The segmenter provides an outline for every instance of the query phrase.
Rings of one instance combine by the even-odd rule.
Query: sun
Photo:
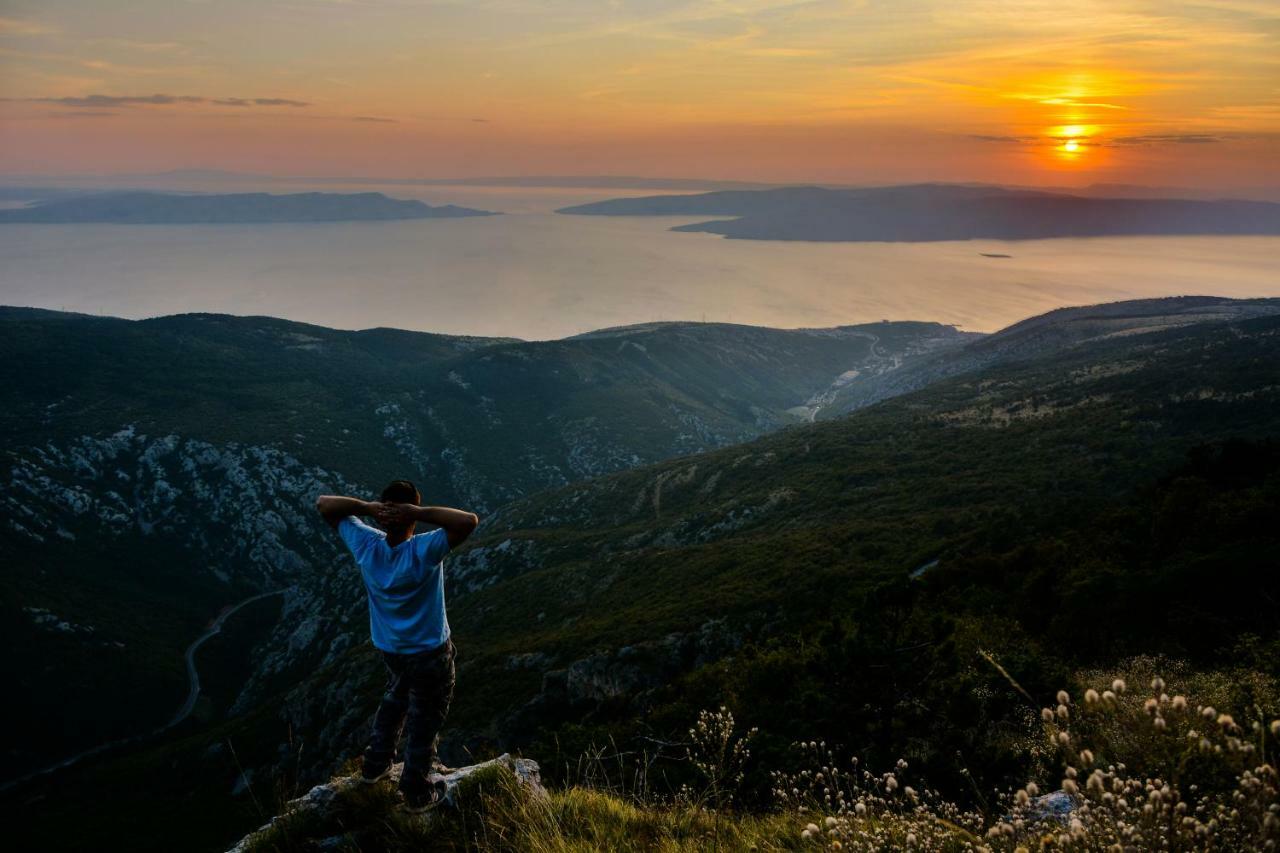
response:
[[[1091,125],[1074,123],[1051,128],[1048,135],[1056,142],[1053,151],[1060,159],[1070,162],[1076,162],[1082,159],[1092,147],[1090,141],[1097,128]]]

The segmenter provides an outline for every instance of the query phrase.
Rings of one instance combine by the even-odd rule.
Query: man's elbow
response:
[[[329,526],[336,526],[338,520],[333,511],[334,507],[330,496],[324,495],[319,495],[314,502],[315,509]]]
[[[479,519],[475,513],[466,513],[464,517],[449,525],[446,530],[451,548],[457,547],[467,540],[478,527]]]

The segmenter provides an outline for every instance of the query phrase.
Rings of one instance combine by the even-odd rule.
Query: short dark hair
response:
[[[407,503],[418,504],[421,500],[420,492],[413,483],[407,480],[396,480],[389,483],[382,491],[380,497],[381,502],[396,503]]]

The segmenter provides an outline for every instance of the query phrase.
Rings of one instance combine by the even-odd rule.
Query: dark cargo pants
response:
[[[443,648],[410,655],[382,653],[388,676],[386,690],[375,716],[370,740],[363,756],[366,775],[371,768],[380,770],[392,762],[402,727],[404,734],[404,770],[400,785],[402,790],[421,790],[428,786],[427,777],[434,759],[438,734],[448,713],[455,685],[455,648],[449,640]]]

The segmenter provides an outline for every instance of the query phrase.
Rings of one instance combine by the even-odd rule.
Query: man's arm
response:
[[[379,505],[355,498],[343,496],[321,495],[316,500],[316,508],[328,524],[335,528],[345,518],[352,516],[369,516],[374,514]]]
[[[420,522],[441,528],[445,530],[450,549],[458,547],[474,532],[479,522],[478,516],[474,513],[453,508],[394,503],[378,504],[374,514],[380,521],[394,525],[413,521]]]
[[[475,513],[447,507],[416,507],[416,520],[443,528],[446,532],[450,550],[460,546],[475,530],[479,523],[479,518]]]

